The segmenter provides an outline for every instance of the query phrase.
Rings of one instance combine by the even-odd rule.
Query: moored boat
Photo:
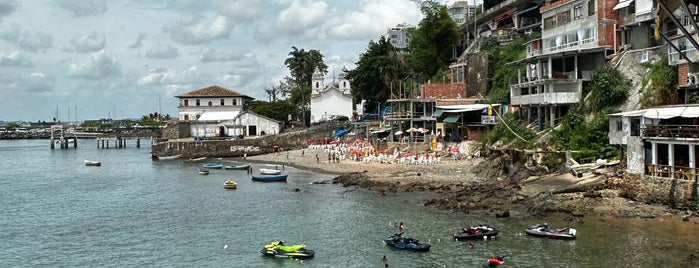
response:
[[[529,235],[541,237],[563,239],[576,239],[576,229],[566,227],[562,228],[554,229],[549,228],[545,222],[544,224],[537,224],[529,227],[524,231]]]
[[[286,181],[287,179],[288,174],[281,174],[279,175],[252,175],[252,179],[253,181],[272,182],[279,182]]]
[[[224,164],[223,169],[228,170],[246,170],[250,168],[251,164],[245,164],[241,165],[235,165],[237,166],[225,165]]]
[[[237,189],[237,183],[235,181],[231,180],[226,180],[224,183],[224,188],[229,189]]]
[[[268,175],[277,175],[281,174],[282,170],[274,169],[270,169],[260,168],[259,170],[261,174]]]
[[[203,168],[212,169],[222,169],[224,165],[223,163],[217,162],[207,162],[202,165]]]
[[[200,168],[198,171],[199,174],[202,175],[209,175],[210,171],[209,170],[204,168]]]
[[[463,228],[458,232],[453,234],[454,239],[458,240],[475,239],[494,239],[500,231],[496,229],[483,224],[476,226],[471,226]]]
[[[84,160],[85,165],[88,166],[101,166],[101,162],[100,161],[96,161]]]
[[[186,160],[183,161],[186,163],[196,163],[203,162],[208,158],[206,157],[200,157],[198,158],[190,158]]]
[[[385,238],[383,242],[388,245],[398,249],[406,249],[416,251],[429,251],[431,245],[429,244],[420,243],[419,240],[412,238],[403,236],[401,231],[401,233],[394,234]]]
[[[177,154],[179,155],[165,156],[160,156],[153,154],[152,157],[153,160],[168,160],[177,159],[181,157],[181,155]]]
[[[279,241],[274,241],[266,245],[261,249],[261,253],[266,256],[280,257],[293,258],[310,258],[314,256],[314,251],[309,249],[305,249],[305,244],[288,245],[284,245],[285,241],[277,240]]]

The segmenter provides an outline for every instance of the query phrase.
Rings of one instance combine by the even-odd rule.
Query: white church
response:
[[[345,116],[352,119],[353,112],[352,99],[350,83],[346,76],[345,72],[340,73],[338,81],[334,81],[326,86],[324,83],[324,76],[319,69],[315,69],[312,77],[311,110],[311,123],[316,123],[333,119],[339,116]]]

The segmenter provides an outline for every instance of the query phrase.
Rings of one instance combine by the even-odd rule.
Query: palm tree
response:
[[[309,100],[312,75],[317,67],[323,74],[327,73],[327,66],[323,61],[323,55],[317,50],[313,49],[308,51],[292,46],[292,51],[288,53],[289,57],[284,62],[289,69],[297,91],[300,92],[300,98],[297,104],[301,110],[303,125],[305,128],[305,111]]]

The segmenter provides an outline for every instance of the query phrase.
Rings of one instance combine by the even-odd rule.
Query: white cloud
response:
[[[205,63],[214,62],[219,62],[234,61],[239,60],[244,57],[250,52],[246,51],[232,51],[212,49],[208,49],[203,51],[200,61]]]
[[[226,38],[230,33],[232,25],[227,17],[218,15],[212,22],[206,22],[202,16],[197,16],[193,18],[188,22],[179,21],[169,26],[164,27],[163,31],[171,37],[176,42],[184,44],[202,44],[209,43],[214,40]]]
[[[53,37],[49,34],[39,31],[31,31],[20,26],[20,25],[13,24],[7,26],[0,29],[0,38],[15,44],[20,47],[28,51],[35,52],[40,50],[49,48],[53,47]]]
[[[32,67],[33,64],[30,58],[19,51],[14,51],[9,53],[0,52],[0,66],[5,66],[26,67]]]
[[[21,6],[20,2],[16,0],[8,0],[4,1],[0,1],[0,23],[2,20],[2,18],[10,15],[15,11]]]
[[[145,56],[148,58],[164,59],[168,59],[177,58],[179,55],[178,49],[171,44],[169,43],[166,44],[158,43],[152,46],[146,54]]]
[[[129,47],[133,49],[134,48],[139,48],[143,46],[143,41],[146,36],[146,34],[142,33],[140,33],[135,43],[129,46]]]
[[[367,38],[375,40],[382,35],[386,35],[388,27],[391,27],[401,23],[407,23],[416,26],[423,16],[416,2],[408,0],[402,0],[398,1],[392,0],[363,0],[361,6],[361,10],[357,11],[351,11],[334,24],[329,30],[328,35],[331,38],[358,40],[367,40]]]
[[[193,66],[182,72],[178,72],[174,69],[170,68],[159,68],[150,70],[149,74],[146,75],[137,80],[138,85],[182,85],[191,84],[197,82],[200,76],[202,76],[198,70],[198,66]]]
[[[105,13],[108,9],[106,4],[106,0],[55,0],[58,7],[71,13],[76,17],[80,17],[93,15],[97,15]]]
[[[327,8],[327,4],[323,1],[312,0],[308,1],[307,0],[302,2],[298,0],[294,0],[290,6],[286,9],[281,11],[277,19],[276,25],[280,29],[279,31],[294,35],[300,35],[322,25],[326,20],[328,11]]]
[[[11,89],[26,92],[31,92],[35,93],[42,92],[47,92],[51,91],[55,82],[55,78],[45,76],[43,73],[35,72],[37,73],[32,73],[26,76],[22,76],[18,77],[13,81],[9,82],[8,87]]]
[[[240,1],[224,1],[219,11],[222,15],[226,16],[235,22],[245,24],[250,24],[260,19],[264,14],[262,10],[259,6],[260,2],[259,0],[244,0]]]
[[[73,63],[69,64],[68,77],[91,79],[100,79],[108,77],[117,76],[121,76],[121,67],[115,58],[108,55],[103,51],[93,54],[88,57],[87,61],[81,64]]]
[[[100,35],[95,32],[83,35],[74,35],[70,42],[73,46],[72,51],[74,51],[82,53],[93,52],[102,50],[105,46],[106,42],[106,38]]]

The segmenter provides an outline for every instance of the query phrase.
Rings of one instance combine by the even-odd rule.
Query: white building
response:
[[[186,121],[191,121],[191,135],[197,137],[234,136],[252,136],[261,135],[278,134],[280,130],[280,122],[276,120],[250,112],[247,108],[247,101],[252,100],[253,98],[225,88],[217,85],[213,85],[208,87],[202,88],[176,96],[179,100],[178,113],[179,111],[179,120]]]
[[[312,77],[311,111],[311,123],[317,123],[323,121],[330,120],[339,116],[346,116],[351,119],[353,110],[352,107],[352,99],[350,83],[346,78],[346,75],[343,71],[339,76],[339,81],[326,85],[324,83],[324,76],[317,68]]]
[[[394,27],[389,28],[387,32],[388,40],[395,48],[402,49],[406,49],[408,46],[412,37],[410,30],[415,28],[406,24],[399,24]]]

